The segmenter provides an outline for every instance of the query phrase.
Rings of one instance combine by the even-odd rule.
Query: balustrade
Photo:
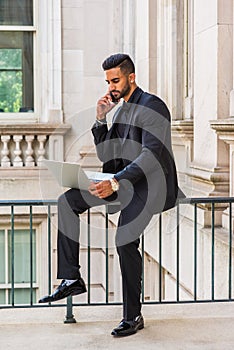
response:
[[[26,125],[4,125],[4,124],[0,126],[0,166],[3,168],[19,168],[26,167],[31,168],[41,166],[43,161],[47,157],[51,159],[59,159],[63,160],[63,155],[60,150],[63,149],[63,136],[70,128],[70,126],[65,124],[57,125],[48,124]],[[56,144],[59,148],[53,147],[56,139]]]
[[[40,166],[42,162],[45,158],[46,152],[46,147],[49,137],[50,136],[44,135],[2,135],[0,138],[0,147],[1,151],[0,156],[0,163],[1,167],[24,167],[22,166],[31,167]]]

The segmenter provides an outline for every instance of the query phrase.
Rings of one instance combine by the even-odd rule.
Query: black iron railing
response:
[[[174,230],[175,248],[175,259],[174,276],[176,287],[176,295],[174,299],[165,299],[163,290],[164,286],[164,282],[163,277],[165,272],[165,268],[163,260],[164,217],[167,213],[159,214],[155,238],[157,239],[158,249],[158,256],[157,260],[158,268],[158,298],[155,300],[145,300],[145,259],[143,259],[142,292],[142,302],[147,304],[168,303],[207,302],[234,301],[233,292],[233,258],[234,254],[233,241],[233,226],[232,205],[234,201],[234,197],[215,197],[213,198],[188,198],[181,200],[175,209],[175,225]],[[52,229],[51,216],[56,210],[57,201],[53,200],[31,200],[27,201],[23,200],[7,201],[0,201],[0,224],[2,216],[6,227],[8,221],[10,236],[10,261],[8,261],[8,280],[8,287],[11,297],[9,298],[10,302],[0,304],[0,308],[27,307],[65,306],[63,304],[38,304],[35,300],[35,279],[34,272],[36,263],[34,258],[33,239],[33,233],[37,216],[41,214],[39,209],[43,210],[44,220],[47,220],[47,232],[43,232],[44,238],[44,244],[47,245],[48,294],[52,293],[52,247],[51,243],[52,237]],[[20,221],[21,214],[28,223],[29,241],[29,285],[30,295],[29,302],[20,304],[15,302],[15,290],[16,285],[15,276],[15,234]],[[87,214],[87,301],[78,304],[74,304],[70,296],[67,300],[67,308],[66,323],[75,322],[72,312],[73,305],[108,305],[119,304],[122,302],[109,302],[109,295],[109,206],[106,206],[105,221],[105,298],[101,303],[91,299],[91,261],[92,257],[91,250],[91,214],[89,210]],[[181,269],[186,262],[181,262],[181,235],[183,228],[181,224],[181,213],[185,205],[193,209],[192,219],[193,225],[193,236],[191,239],[193,246],[193,253],[191,258],[193,261],[193,269],[192,273],[193,287],[190,299],[181,298]],[[220,224],[216,224],[216,215],[223,213],[224,209],[228,218],[228,229],[226,234],[228,250],[227,268],[228,272],[227,285],[227,293],[226,297],[215,297],[215,291],[216,273],[215,264],[217,259],[215,246],[216,240],[216,230],[220,228]],[[198,252],[198,236],[201,226],[198,221],[198,211],[205,211],[209,212],[210,218],[210,222],[205,224],[204,230],[209,226],[210,234],[210,254],[208,250],[210,262],[210,297],[202,297],[200,291],[198,292],[198,265],[199,261]],[[145,243],[146,237],[142,234],[141,243],[141,251],[145,252]],[[0,277],[0,282],[4,279]],[[36,286],[39,290],[41,286]]]

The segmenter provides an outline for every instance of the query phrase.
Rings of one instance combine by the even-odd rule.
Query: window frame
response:
[[[11,231],[11,227],[7,225],[8,226],[2,226],[1,224],[0,230],[5,232],[4,233],[4,239],[5,245],[4,243],[5,251],[5,267],[4,271],[5,275],[5,283],[0,283],[0,291],[4,291],[5,293],[5,303],[1,305],[9,305],[10,303],[11,292],[12,284],[9,280],[9,257],[8,248],[9,238],[8,240],[9,235],[9,231]],[[39,288],[39,266],[40,258],[39,251],[40,237],[39,231],[37,226],[33,226],[31,230],[35,231],[36,256],[34,261],[36,277],[35,282],[32,283],[36,298]],[[18,289],[28,289],[30,292],[30,281],[25,283],[20,283],[14,282],[14,290]],[[29,227],[27,226],[21,226],[21,225],[14,228],[14,233],[18,230],[23,231],[21,230],[30,231]],[[21,305],[26,304],[28,303],[22,303],[24,304],[19,304]]]
[[[10,123],[19,121],[20,123],[25,122],[38,122],[38,99],[36,98],[37,94],[37,71],[35,67],[37,67],[37,54],[36,56],[37,48],[37,43],[38,21],[37,17],[38,11],[37,12],[38,0],[33,0],[33,25],[28,26],[24,25],[16,26],[18,25],[0,25],[0,32],[31,32],[33,37],[33,79],[34,101],[34,112],[13,112],[7,113],[9,112],[0,113],[0,122],[5,122]]]

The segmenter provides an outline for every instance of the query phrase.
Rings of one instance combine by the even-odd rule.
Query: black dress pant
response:
[[[82,191],[75,189],[70,189],[58,198],[58,239],[57,243],[58,251],[58,270],[57,277],[63,279],[76,279],[80,277],[79,252],[80,245],[79,218],[79,214],[84,213],[88,208],[121,201],[121,210],[115,239],[120,265],[122,277],[123,299],[123,318],[129,320],[140,314],[141,308],[140,296],[141,292],[142,264],[142,258],[139,249],[139,237],[153,216],[146,209],[144,204],[136,194],[132,193],[130,197],[126,194],[117,198],[116,192],[105,199],[98,198],[92,195],[87,191]]]

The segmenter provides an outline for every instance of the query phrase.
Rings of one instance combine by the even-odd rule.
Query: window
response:
[[[14,230],[14,298],[15,304],[25,304],[30,302],[30,278],[31,273],[30,264],[30,257],[32,251],[32,271],[33,293],[33,300],[35,303],[36,297],[36,231],[32,230],[32,239],[30,239],[30,230],[25,230],[22,229],[18,230]],[[11,296],[12,268],[12,237],[11,230],[6,229],[4,230],[0,230],[0,304],[8,304],[12,302]]]
[[[33,0],[1,0],[0,5],[0,112],[12,113],[23,112],[34,112],[34,88],[33,45],[33,37],[35,30],[33,26]]]

